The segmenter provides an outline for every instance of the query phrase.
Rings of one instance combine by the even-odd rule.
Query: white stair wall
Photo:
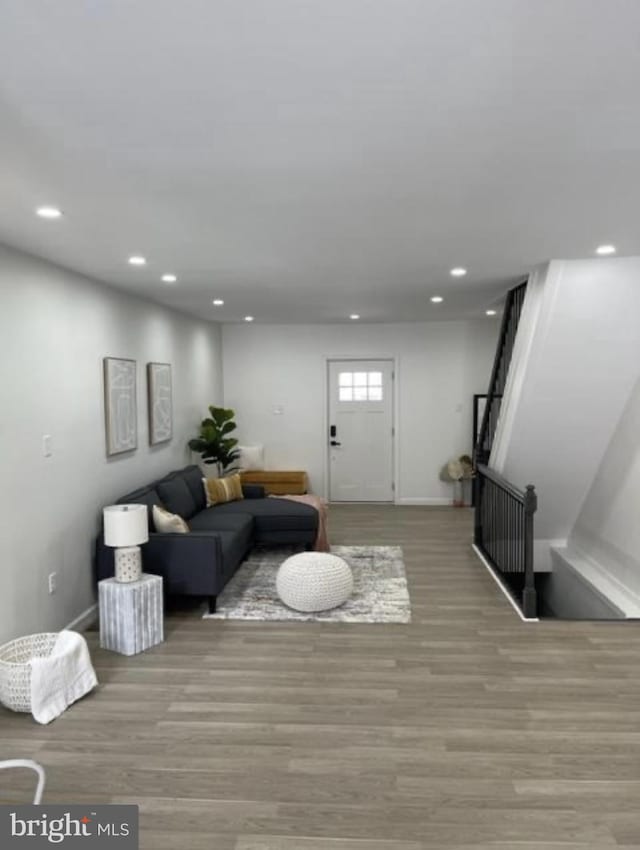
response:
[[[605,574],[623,594],[622,608],[631,616],[640,616],[640,380],[638,380],[602,460],[586,499],[582,506],[576,522],[569,536],[569,546],[575,551],[586,556],[600,574]]]

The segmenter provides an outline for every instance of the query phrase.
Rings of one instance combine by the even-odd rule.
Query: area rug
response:
[[[354,590],[351,598],[338,608],[323,612],[305,613],[290,609],[279,600],[276,591],[276,574],[281,563],[295,551],[289,547],[255,550],[233,577],[217,600],[217,611],[213,614],[206,613],[203,618],[269,621],[299,621],[365,623],[409,623],[411,619],[410,603],[405,572],[402,549],[395,546],[331,546],[331,552],[343,558],[351,566],[354,578]]]

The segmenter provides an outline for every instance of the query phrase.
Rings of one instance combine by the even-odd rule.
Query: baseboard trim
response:
[[[92,625],[98,619],[98,604],[96,602],[68,624],[65,628],[67,630],[84,631]]]
[[[535,623],[539,622],[539,618],[526,618],[513,599],[511,595],[499,576],[476,545],[472,543],[472,548],[478,558],[490,574],[506,598],[513,609],[518,615],[523,622],[531,623]]]
[[[420,497],[416,498],[410,497],[401,497],[396,500],[396,505],[407,506],[452,506],[452,502],[451,499],[441,498],[424,498]]]

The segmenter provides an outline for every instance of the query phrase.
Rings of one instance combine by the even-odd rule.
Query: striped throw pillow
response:
[[[240,474],[234,474],[224,478],[214,479],[203,479],[207,501],[207,507],[242,499],[243,497]]]

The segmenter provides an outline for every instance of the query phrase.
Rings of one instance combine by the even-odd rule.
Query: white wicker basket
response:
[[[41,633],[18,638],[0,647],[0,702],[6,707],[14,711],[23,712],[31,712],[31,659],[38,657],[46,657],[50,655],[59,633]]]

